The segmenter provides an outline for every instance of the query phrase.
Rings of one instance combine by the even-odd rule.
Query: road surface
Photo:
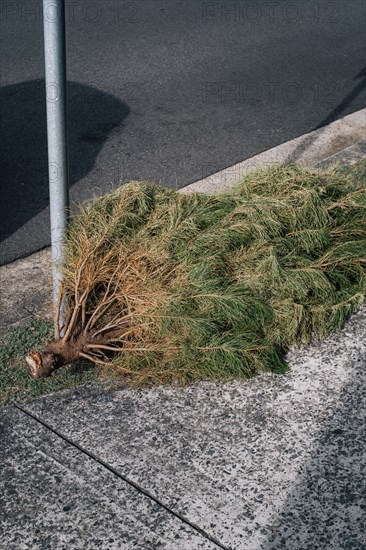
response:
[[[196,0],[114,0],[86,1],[66,0],[69,106],[70,173],[72,205],[105,192],[131,179],[147,180],[178,188],[364,107],[366,103],[365,40],[365,2],[361,0],[305,0],[298,2],[283,0],[202,1]],[[1,1],[1,219],[1,246],[0,263],[6,263],[46,246],[49,242],[49,228],[42,22],[41,1]]]

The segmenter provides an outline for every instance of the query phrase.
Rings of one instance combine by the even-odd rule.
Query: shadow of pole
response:
[[[0,173],[2,185],[2,210],[0,230],[0,240],[4,240],[47,207],[49,202],[45,92],[44,80],[32,80],[0,88],[1,102],[1,123],[2,151],[0,163]],[[70,187],[90,172],[102,147],[111,134],[123,130],[123,123],[129,113],[128,106],[113,96],[95,88],[75,82],[67,82],[68,100],[68,127]]]

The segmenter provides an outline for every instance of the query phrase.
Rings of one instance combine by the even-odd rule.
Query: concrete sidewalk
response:
[[[90,386],[71,392],[62,392],[4,409],[1,414],[1,519],[0,546],[3,550],[88,549],[192,550],[221,548],[240,550],[331,550],[365,549],[366,496],[366,312],[364,308],[352,317],[342,332],[303,350],[292,350],[288,356],[291,373],[277,377],[265,376],[228,384],[201,383],[187,388],[162,387],[141,391],[126,389],[104,393]]]
[[[198,550],[219,548],[241,550],[342,550],[366,548],[364,529],[366,522],[366,307],[351,317],[343,330],[320,343],[288,353],[289,373],[278,377],[267,375],[228,384],[200,383],[187,388],[163,387],[140,391],[127,389],[109,392],[90,386],[58,393],[3,409],[1,415],[0,548],[5,550],[82,549]],[[359,132],[356,140],[324,157],[314,148],[313,165],[333,161],[335,156],[350,163],[366,153]],[[20,289],[31,273],[44,274],[43,252],[23,270],[24,283],[17,281]],[[328,132],[329,128],[320,134],[304,136],[303,143],[314,143]],[[15,265],[9,265],[9,283],[19,270]],[[227,173],[215,176],[217,181],[230,183]],[[245,168],[249,170],[258,160],[249,159]],[[299,142],[287,146],[298,151]],[[365,111],[358,115],[365,122]],[[353,126],[346,120],[343,127]],[[286,159],[285,152],[276,151]]]

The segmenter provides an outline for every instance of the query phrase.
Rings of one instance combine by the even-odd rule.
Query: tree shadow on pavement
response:
[[[346,97],[328,114],[326,118],[323,119],[315,129],[318,129],[329,124],[334,121],[344,112],[354,99],[356,99],[359,95],[364,94],[366,87],[366,65],[354,78],[353,80],[359,80],[359,81]]]
[[[0,241],[6,239],[49,205],[48,179],[45,83],[40,79],[7,86],[0,88],[1,106],[1,163],[0,167],[2,212],[0,226]],[[129,114],[128,106],[113,96],[95,88],[75,82],[68,82],[68,126],[70,187],[92,170],[95,160],[103,145],[111,134],[122,130],[124,120]]]
[[[353,81],[361,79],[345,98],[320,122],[311,132],[318,130],[322,133],[327,125],[338,119],[355,99],[362,94],[364,94],[366,89],[366,66],[354,77]],[[286,164],[295,164],[300,158],[319,138],[319,132],[315,135],[310,135],[304,138],[290,154],[286,160]]]
[[[261,548],[263,550],[327,550],[331,549],[346,550],[366,548],[366,540],[364,530],[366,522],[366,376],[365,361],[359,358],[349,365],[349,381],[340,396],[338,409],[327,411],[328,419],[310,459],[304,464],[300,477],[288,496],[284,506],[271,526],[271,534]]]

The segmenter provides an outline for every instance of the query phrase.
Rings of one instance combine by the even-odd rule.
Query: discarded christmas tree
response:
[[[42,351],[27,356],[28,370],[35,379],[47,375],[62,366],[84,357],[100,366],[101,372],[110,370],[135,384],[173,381],[186,382],[202,379],[227,379],[251,375],[259,371],[281,372],[285,368],[284,353],[290,344],[306,343],[341,327],[348,315],[364,301],[366,287],[366,191],[352,176],[352,170],[331,170],[321,173],[289,166],[277,167],[250,175],[232,191],[221,195],[183,194],[151,184],[133,182],[84,207],[71,224],[66,245],[66,259],[62,296],[68,306],[65,325],[59,328],[59,336]],[[358,174],[366,172],[366,162],[357,166]]]

